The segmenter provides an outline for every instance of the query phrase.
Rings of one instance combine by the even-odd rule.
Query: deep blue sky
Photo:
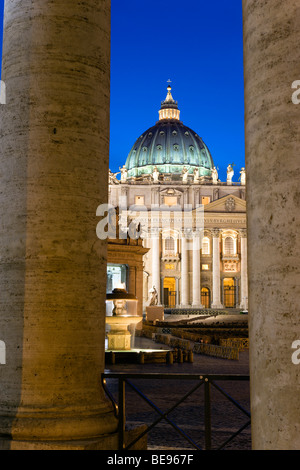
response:
[[[165,99],[168,78],[172,80],[172,94],[179,104],[182,122],[201,136],[210,150],[223,182],[226,178],[226,168],[229,163],[236,163],[234,181],[238,181],[240,168],[244,165],[244,114],[243,89],[242,1],[238,0],[215,0],[211,2],[204,0],[112,0],[111,88],[111,119],[110,166],[112,171],[117,171],[125,162],[128,153],[137,138],[157,121],[160,102]],[[0,0],[1,17],[4,1]]]

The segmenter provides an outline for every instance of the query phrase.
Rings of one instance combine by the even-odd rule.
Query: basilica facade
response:
[[[240,169],[239,182],[233,182],[234,171],[232,163],[228,165],[226,182],[220,181],[211,153],[201,137],[181,121],[178,104],[173,98],[169,85],[166,98],[161,104],[158,122],[137,139],[129,153],[125,163],[116,174],[109,172],[109,205],[120,209],[128,222],[135,223],[136,230],[134,236],[142,237],[144,246],[149,250],[144,257],[143,282],[143,309],[149,304],[149,292],[156,290],[158,304],[167,307],[227,309],[232,308],[247,310],[248,306],[247,275],[247,253],[246,208],[245,196],[246,188],[246,175],[244,167]],[[125,272],[129,268],[125,265],[107,265],[111,289],[114,277],[116,282],[122,278],[129,285],[128,277]]]

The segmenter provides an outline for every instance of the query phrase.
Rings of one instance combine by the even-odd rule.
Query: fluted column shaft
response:
[[[201,303],[201,239],[200,234],[197,230],[193,236],[193,255],[192,253],[193,259],[193,307],[203,308],[203,305]]]
[[[151,233],[152,245],[151,256],[152,254],[152,287],[155,287],[157,291],[158,297],[158,303],[160,306],[161,302],[161,283],[160,260],[160,230],[158,229],[152,229]]]
[[[241,299],[240,308],[247,310],[248,306],[248,287],[247,266],[247,237],[246,230],[242,231],[243,230],[240,230],[241,250]]]
[[[189,241],[187,238],[187,234],[183,231],[181,242],[181,306],[184,307],[188,306],[189,302],[189,268],[188,253]]]
[[[219,238],[220,230],[216,229],[212,231],[213,241],[213,295],[211,308],[221,308],[223,307],[221,303],[220,294],[220,243]]]

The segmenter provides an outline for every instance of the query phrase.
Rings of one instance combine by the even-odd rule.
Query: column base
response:
[[[212,304],[211,307],[211,309],[222,309],[225,307],[221,304]]]
[[[197,303],[196,304],[192,304],[192,307],[195,308],[204,309],[205,308],[204,305]]]
[[[6,438],[0,439],[0,451],[5,450],[18,450],[22,451],[43,450],[84,450],[91,451],[89,450],[111,451],[109,450],[118,451],[118,433],[114,433],[101,436],[100,437],[87,440],[63,441],[19,441]],[[131,442],[146,429],[145,425],[129,428],[125,432],[125,444],[127,445]],[[147,435],[145,435],[129,450],[147,450]]]
[[[118,434],[116,433],[114,434],[101,436],[101,437],[88,440],[76,441],[19,441],[8,439],[0,439],[0,451],[5,450],[22,450],[26,451],[37,450],[118,450]]]
[[[244,311],[248,311],[248,307],[244,304],[240,304],[239,309],[243,310]]]

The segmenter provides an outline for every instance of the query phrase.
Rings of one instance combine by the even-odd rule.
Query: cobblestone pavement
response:
[[[228,360],[194,354],[194,362],[170,365],[164,364],[117,364],[107,366],[106,371],[136,373],[147,373],[200,374],[240,374],[249,375],[248,351],[240,353],[239,361]],[[249,420],[247,416],[233,404],[212,385],[211,390],[212,408],[212,449],[216,449]],[[200,446],[205,448],[204,427],[204,387],[202,386],[172,412],[167,416]],[[195,386],[197,382],[177,380],[150,380],[134,379],[133,383],[163,412],[167,411],[179,400]],[[174,430],[165,420],[148,432],[148,449],[168,449],[193,450],[192,445]],[[127,423],[131,425],[150,424],[160,416],[155,411],[127,386],[126,391],[126,415]],[[250,412],[249,381],[223,382],[216,383],[246,410]],[[250,425],[238,436],[225,446],[224,450],[251,450],[251,434]],[[135,347],[161,349],[166,349],[166,346],[155,343],[145,338],[137,338]],[[108,383],[109,389],[117,399],[117,382],[112,378]]]

